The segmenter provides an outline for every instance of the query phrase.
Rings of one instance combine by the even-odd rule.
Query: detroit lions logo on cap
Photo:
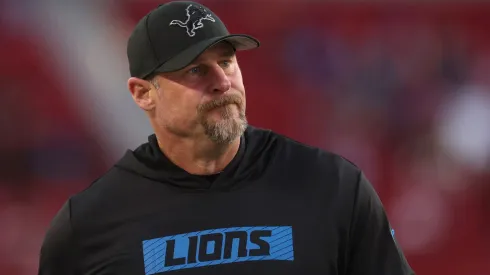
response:
[[[207,20],[215,23],[215,19],[211,16],[213,15],[207,11],[203,7],[190,4],[186,9],[186,13],[187,17],[186,21],[183,22],[179,20],[172,20],[169,25],[176,25],[183,28],[186,28],[187,34],[191,37],[195,36],[195,31],[203,27],[203,20]]]

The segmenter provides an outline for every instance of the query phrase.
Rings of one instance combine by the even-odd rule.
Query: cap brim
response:
[[[248,50],[256,48],[260,46],[260,42],[256,39],[248,35],[240,34],[233,34],[225,36],[217,37],[210,39],[202,41],[186,49],[166,62],[161,66],[154,71],[157,72],[171,72],[180,70],[186,67],[190,64],[205,51],[214,45],[222,41],[226,41],[232,44],[237,51]]]

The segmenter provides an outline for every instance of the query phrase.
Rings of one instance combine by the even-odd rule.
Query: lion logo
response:
[[[186,13],[187,17],[186,21],[183,22],[179,20],[172,20],[169,25],[176,25],[186,29],[188,35],[191,37],[195,36],[196,32],[195,31],[200,28],[204,27],[202,20],[207,20],[215,23],[215,19],[211,16],[213,15],[207,11],[203,7],[197,6],[190,4],[186,9]]]

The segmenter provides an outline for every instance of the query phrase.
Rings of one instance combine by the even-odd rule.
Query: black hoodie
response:
[[[297,275],[403,275],[414,274],[395,240],[383,207],[375,191],[362,172],[350,162],[337,155],[299,143],[270,131],[249,127],[241,139],[239,151],[233,160],[221,173],[211,176],[191,175],[168,160],[159,149],[155,135],[151,135],[148,142],[133,151],[129,150],[110,170],[85,190],[71,197],[52,221],[41,249],[39,275],[110,275],[189,274],[204,275],[212,274]]]

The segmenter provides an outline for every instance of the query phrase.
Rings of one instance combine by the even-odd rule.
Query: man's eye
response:
[[[189,72],[189,73],[193,74],[197,74],[200,73],[200,68],[198,67],[194,67],[190,69]]]
[[[231,64],[231,62],[229,61],[223,61],[221,62],[222,66],[222,67],[226,68],[230,66]]]

